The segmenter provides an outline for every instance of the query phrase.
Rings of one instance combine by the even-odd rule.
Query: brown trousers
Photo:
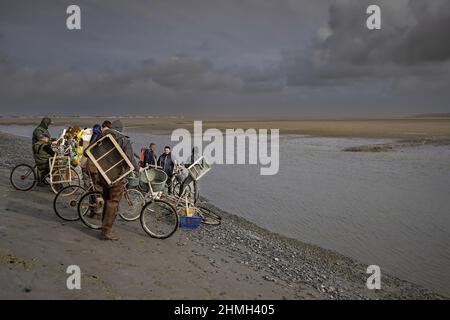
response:
[[[109,186],[105,183],[103,186],[103,197],[105,202],[103,210],[102,225],[102,233],[106,235],[110,235],[112,231],[112,227],[116,218],[119,204],[123,196],[125,189],[125,183],[123,179],[121,181],[113,185]]]

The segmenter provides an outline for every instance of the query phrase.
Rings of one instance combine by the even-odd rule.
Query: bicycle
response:
[[[49,185],[48,178],[48,174],[41,180],[40,174],[38,170],[36,165],[32,166],[24,163],[18,165],[13,168],[10,174],[10,181],[13,187],[17,190],[22,191],[26,191],[30,190],[40,181],[45,182]]]
[[[14,167],[11,172],[10,177],[10,183],[16,190],[21,191],[28,191],[35,187],[39,181],[46,185],[50,185],[53,192],[58,194],[57,182],[50,182],[50,173],[42,177],[36,165],[32,166],[28,164],[23,163]],[[78,174],[72,166],[70,174],[73,180],[78,181],[78,185],[80,180],[80,179]],[[61,174],[58,170],[55,174]]]
[[[153,238],[164,239],[170,237],[178,228],[179,221],[177,213],[174,207],[166,201],[154,198],[154,195],[160,193],[153,191],[150,181],[150,190],[147,194],[146,198],[139,190],[132,188],[126,189],[121,204],[124,200],[126,204],[131,204],[134,208],[137,206],[141,209],[137,215],[135,209],[129,211],[120,209],[121,206],[119,202],[119,214],[121,218],[127,221],[133,221],[140,218],[140,222],[143,229],[147,234]],[[77,208],[79,216],[83,223],[92,229],[101,229],[101,218],[105,203],[102,192],[96,191],[91,191],[84,194],[78,201]],[[122,212],[132,212],[127,216]]]
[[[81,185],[80,177],[74,166],[72,164],[72,160],[73,150],[71,140],[66,139],[65,136],[66,130],[64,130],[60,138],[56,141],[56,145],[52,147],[55,153],[54,156],[49,159],[49,165],[50,171],[49,175],[50,179],[50,184],[54,192],[57,193],[63,188],[67,186],[74,185]]]
[[[188,212],[190,207],[194,210],[194,214],[198,214],[202,219],[202,223],[210,225],[221,225],[221,217],[208,207],[207,202],[199,203],[199,190],[198,185],[200,178],[210,170],[210,166],[205,161],[204,157],[201,157],[188,167],[188,173],[182,181],[178,179],[180,185],[179,188],[178,193],[162,195],[166,199],[174,205],[178,212]],[[184,173],[184,167],[177,167],[178,173],[182,170]],[[192,194],[190,187],[192,183],[194,186],[195,190]]]
[[[92,181],[91,175],[89,174],[90,183],[88,188],[77,185],[73,186],[72,185],[62,188],[55,197],[53,203],[54,210],[57,216],[66,221],[76,221],[81,219],[84,224],[91,228],[96,229],[101,228],[101,219],[95,219],[99,217],[91,217],[86,215],[89,211],[102,212],[103,208],[101,202],[103,200],[94,200],[103,198],[103,193],[96,189]],[[137,219],[130,219],[128,216],[128,212],[140,211],[140,210],[144,203],[144,199],[141,193],[136,193],[132,190],[126,188],[118,209],[119,216],[126,221],[132,221]],[[79,202],[83,202],[83,204],[79,206]],[[85,202],[86,199],[91,201]],[[140,203],[142,205],[136,205]]]
[[[174,169],[174,173],[171,178],[170,188],[169,189],[171,194],[178,195],[179,197],[183,197],[187,195],[189,200],[195,204],[199,199],[199,186],[198,181],[191,179],[190,174],[185,172],[185,167],[181,164],[177,164]]]
[[[10,182],[15,189],[21,191],[30,191],[39,182],[50,185],[52,190],[55,194],[65,185],[74,181],[80,186],[80,178],[74,167],[70,163],[69,158],[64,156],[71,153],[71,146],[65,147],[66,139],[64,138],[65,130],[64,130],[60,138],[52,142],[52,148],[56,154],[49,158],[49,171],[43,178],[36,165],[32,166],[24,163],[16,166],[12,169],[10,176]],[[67,164],[63,160],[67,160]]]
[[[209,206],[207,202],[198,202],[194,203],[185,198],[176,196],[177,195],[172,195],[164,194],[161,198],[172,204],[176,209],[179,215],[183,215],[182,212],[187,213],[189,209],[193,210],[194,215],[199,215],[202,219],[202,223],[208,225],[212,225],[216,226],[221,224],[222,218],[212,210]]]
[[[160,170],[155,166],[147,165],[139,177],[132,177],[128,179],[128,183],[136,187],[135,192],[139,192],[143,195],[145,202],[139,214],[129,218],[135,220],[139,218],[143,230],[150,236],[154,238],[163,239],[167,238],[174,234],[178,228],[179,222],[177,211],[173,205],[161,198],[161,196],[165,187],[167,176],[164,171]]]

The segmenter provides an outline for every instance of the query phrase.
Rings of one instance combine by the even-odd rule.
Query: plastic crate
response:
[[[193,229],[197,229],[200,225],[202,221],[202,218],[197,216],[190,217],[186,216],[180,216],[179,219],[179,224],[180,228]]]

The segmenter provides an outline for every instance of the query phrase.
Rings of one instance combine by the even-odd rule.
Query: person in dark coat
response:
[[[39,134],[38,140],[33,146],[33,150],[34,158],[37,168],[39,171],[40,180],[39,183],[41,183],[49,173],[50,171],[49,159],[55,155],[55,153],[52,148],[52,146],[49,140],[49,135],[45,133]]]
[[[103,188],[103,198],[105,202],[103,211],[101,239],[106,240],[115,240],[119,239],[112,233],[112,227],[116,217],[119,204],[123,196],[125,189],[125,183],[123,179],[111,185],[107,184],[105,180],[101,177],[100,182]],[[128,137],[122,133],[123,127],[121,120],[116,120],[111,123],[111,127],[103,131],[101,137],[111,134],[120,146],[134,167],[136,171],[142,172],[144,168],[140,168],[135,158],[131,142]]]
[[[151,143],[149,149],[146,150],[144,156],[143,167],[145,167],[149,165],[154,166],[156,166],[158,161],[156,160],[158,159],[157,154],[157,147],[155,143]]]
[[[39,137],[44,134],[48,136],[49,137],[51,137],[48,129],[52,122],[50,118],[46,117],[44,117],[41,121],[41,122],[34,130],[32,136],[32,145],[33,145],[39,141]]]
[[[170,195],[171,191],[171,186],[173,173],[175,165],[174,159],[172,158],[171,149],[169,146],[165,146],[164,151],[164,153],[160,156],[158,160],[158,164],[167,175],[168,177],[166,182],[168,187],[169,193]]]
[[[89,142],[89,144],[91,144],[96,141],[101,134],[102,133],[101,128],[102,127],[98,124],[95,124],[92,129],[92,134],[91,138]]]

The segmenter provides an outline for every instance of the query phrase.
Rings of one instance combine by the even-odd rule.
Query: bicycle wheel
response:
[[[10,177],[10,181],[12,185],[16,190],[23,191],[27,191],[33,188],[37,181],[37,175],[35,171],[32,166],[25,164],[18,164],[11,172]]]
[[[197,211],[199,215],[202,219],[202,223],[209,225],[220,225],[221,223],[221,217],[215,213],[210,209],[204,206],[196,206]]]
[[[179,222],[178,216],[176,211],[174,207],[169,203],[163,200],[153,200],[146,203],[141,212],[140,219],[141,225],[145,232],[150,236],[154,238],[163,239],[170,237],[178,228]]]
[[[102,193],[97,191],[92,191],[84,194],[80,199],[77,206],[77,208],[79,217],[83,223],[87,226],[92,229],[101,229],[102,225],[102,218],[103,210],[105,203]]]
[[[66,175],[69,173],[65,173],[65,169],[60,169],[55,171],[52,175],[52,180],[51,187],[54,193],[57,193],[62,189],[68,186],[72,185],[76,185],[80,186],[81,184],[81,180],[79,175],[73,167],[70,168],[71,174],[71,182],[59,182],[63,180],[61,179],[68,180],[68,175],[66,179]]]
[[[133,221],[138,219],[140,215],[142,208],[145,204],[145,199],[141,192],[136,189],[126,189],[124,195],[119,203],[118,213],[120,217],[126,221]]]
[[[80,199],[86,192],[84,188],[80,186],[67,186],[59,191],[55,197],[53,203],[53,207],[55,212],[57,216],[66,221],[75,221],[79,219],[78,210],[78,203]]]

